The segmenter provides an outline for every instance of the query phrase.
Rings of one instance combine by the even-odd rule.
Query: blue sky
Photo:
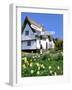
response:
[[[50,31],[54,31],[55,32],[54,37],[59,37],[57,38],[63,39],[63,14],[50,14],[46,13],[48,14],[40,13],[28,13],[22,12],[21,15],[21,24],[22,24],[26,16],[28,16],[32,19],[38,23],[42,24],[46,29],[46,30]]]

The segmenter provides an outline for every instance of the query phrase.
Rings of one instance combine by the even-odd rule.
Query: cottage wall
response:
[[[36,49],[36,41],[31,41],[31,46],[29,46],[27,45],[27,41],[23,41],[21,45],[21,49],[24,50],[32,49]]]
[[[40,49],[40,40],[36,40],[36,48],[39,49]]]
[[[46,49],[46,40],[41,40],[42,49]]]
[[[47,44],[47,48],[49,49],[50,48],[54,48],[55,46],[54,42],[53,41],[49,41],[49,39],[45,39],[47,40],[37,40],[37,45],[36,45],[38,50],[39,48],[40,50],[40,45],[42,45],[42,49],[46,49],[46,42]]]
[[[33,32],[29,26],[28,24],[27,24],[21,36],[21,40],[26,40],[27,38],[27,41],[30,36],[31,38],[34,37],[34,33]],[[27,37],[25,34],[26,31],[29,31],[29,35]]]

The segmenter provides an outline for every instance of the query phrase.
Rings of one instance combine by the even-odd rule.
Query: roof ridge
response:
[[[29,22],[31,24],[38,26],[39,28],[42,27],[42,24],[40,24],[34,20],[32,19],[28,16],[26,16],[26,18]]]

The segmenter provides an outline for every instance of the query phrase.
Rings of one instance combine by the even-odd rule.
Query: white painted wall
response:
[[[36,48],[39,49],[40,49],[40,40],[36,40]]]
[[[22,42],[21,47],[22,50],[32,49],[36,49],[36,41],[31,41],[31,46],[27,46],[27,41],[23,41],[25,42]]]
[[[27,41],[22,42],[21,44],[21,48],[22,50],[31,49],[40,49],[40,44],[41,44],[43,49],[46,49],[46,43],[47,41],[48,49],[50,48],[54,48],[55,46],[54,42],[52,41],[49,42],[48,38],[47,40],[41,40],[31,41],[31,46],[27,46]]]
[[[43,49],[46,49],[46,40],[37,40],[36,43],[36,48],[39,49],[40,49],[40,44],[41,44]]]
[[[27,24],[21,36],[22,41],[23,40],[27,40],[30,39],[35,38],[33,31],[31,29],[28,24]],[[25,35],[25,31],[29,31],[29,35],[27,36]]]
[[[41,40],[40,42],[42,46],[43,49],[46,49],[46,40]]]
[[[44,50],[45,48],[46,50],[46,43],[47,41],[48,49],[50,48],[54,48],[55,46],[54,42],[53,41],[49,41],[48,39],[44,40],[41,40],[41,44]]]

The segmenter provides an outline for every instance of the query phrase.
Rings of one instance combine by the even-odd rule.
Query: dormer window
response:
[[[25,31],[25,35],[28,36],[29,35],[29,31]]]

